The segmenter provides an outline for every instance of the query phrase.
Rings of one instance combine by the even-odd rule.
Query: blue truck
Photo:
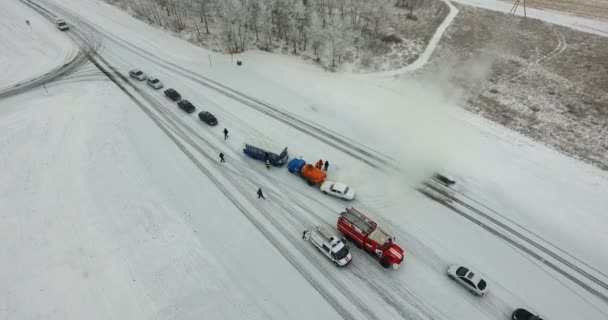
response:
[[[289,158],[287,147],[281,147],[277,145],[270,141],[262,139],[257,139],[246,142],[243,150],[244,154],[257,160],[265,161],[268,160],[274,166],[282,166],[286,164]]]

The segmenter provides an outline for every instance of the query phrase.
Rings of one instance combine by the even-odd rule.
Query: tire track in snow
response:
[[[486,220],[490,221],[492,225],[485,223],[479,219],[461,209],[444,201],[442,201],[431,195],[425,190],[421,188],[420,192],[457,213],[468,220],[478,225],[487,231],[491,233],[552,269],[586,290],[595,296],[608,303],[608,296],[594,288],[557,265],[530,249],[531,247],[538,250],[587,279],[604,289],[608,290],[608,284],[598,278],[557,254],[502,222],[485,213],[481,210],[451,194],[442,188],[425,182],[424,186],[440,194],[444,197],[456,203],[464,208],[468,211],[481,217]],[[510,234],[527,244],[524,245],[508,236]],[[498,230],[500,227],[504,232]]]
[[[373,167],[378,169],[382,169],[387,166],[398,169],[392,162],[393,159],[379,152],[353,141],[343,136],[317,124],[312,121],[306,121],[295,115],[269,103],[224,85],[214,80],[191,71],[171,62],[167,61],[151,52],[146,51],[134,46],[103,31],[96,30],[125,49],[145,59],[170,70],[194,82],[204,86],[242,104],[262,113],[343,152],[348,155]]]
[[[553,30],[553,32],[556,37],[558,43],[554,49],[547,54],[543,55],[534,61],[531,63],[535,65],[540,65],[551,60],[559,55],[565,51],[567,44],[565,38],[562,33],[558,30]],[[521,68],[516,71],[506,76],[498,79],[501,81],[511,81],[516,80],[524,76],[531,71],[527,68]]]
[[[228,97],[243,103],[258,110],[307,134],[335,147],[340,150],[378,169],[377,162],[386,163],[387,159],[381,157],[366,150],[362,152],[361,146],[344,141],[344,137],[338,139],[333,138],[343,144],[348,149],[341,148],[327,140],[321,139],[313,133],[320,133],[328,134],[317,127],[311,126],[310,123],[304,123],[304,127],[297,127],[297,122],[302,122],[288,113],[262,101],[223,85],[215,81],[194,73],[175,64],[168,62],[157,56],[155,58],[160,60],[154,61],[145,55],[138,53],[142,57],[155,62],[161,61],[168,68],[192,80],[218,92]],[[135,53],[142,49],[127,47],[131,45],[123,42],[123,47]],[[364,154],[368,159],[352,153],[352,149]],[[557,55],[565,50],[565,41],[562,48],[557,51]],[[122,40],[114,38],[106,34],[113,40],[120,43]],[[547,61],[553,58],[552,56],[542,61]],[[270,108],[265,111],[261,106]],[[145,52],[148,54],[154,55],[149,52]]]
[[[87,59],[85,53],[82,51],[87,49],[78,45],[78,52],[70,52],[63,64],[55,68],[40,76],[20,82],[9,87],[0,90],[0,99],[16,95],[41,86],[45,84],[56,80],[63,76],[70,74],[86,63],[87,63]],[[42,16],[50,20],[54,23],[52,14],[28,0],[19,0],[24,4],[32,8]]]
[[[310,271],[303,267],[298,258],[293,254],[289,248],[283,245],[283,241],[275,236],[275,234],[256,218],[254,213],[249,210],[234,194],[233,190],[213,174],[209,168],[204,164],[191,152],[189,148],[199,149],[197,151],[207,157],[209,161],[216,161],[205,154],[203,150],[193,146],[193,142],[188,140],[184,133],[178,128],[169,128],[152,112],[123,86],[118,82],[112,73],[106,70],[99,63],[95,64],[124,92],[135,102],[138,106],[163,132],[193,163],[205,176],[209,178],[224,195],[252,224],[285,258],[301,275],[328,303],[339,314],[346,319],[353,319],[356,317],[334,297]],[[145,100],[150,100],[145,98],[145,94],[136,87],[131,85],[132,88],[143,96]],[[223,179],[232,180],[227,175],[223,175]],[[243,193],[243,190],[238,190],[239,195]],[[371,319],[377,319],[374,317],[368,317]],[[169,121],[167,117],[164,121]],[[185,143],[179,140],[185,140]],[[149,103],[153,101],[146,101]]]
[[[162,107],[159,107],[156,102],[138,88],[130,83],[128,79],[116,71],[110,64],[97,54],[97,58],[91,54],[87,54],[87,59],[92,63],[106,76],[120,88],[163,132],[194,164],[197,168],[215,184],[226,197],[261,233],[286,259],[321,296],[323,296],[330,306],[340,315],[345,319],[356,319],[356,317],[333,296],[311,273],[298,262],[298,258],[293,255],[290,249],[282,245],[282,242],[266,227],[255,218],[254,214],[247,209],[233,194],[225,184],[217,177],[191,152],[186,144],[182,143],[181,139],[185,140],[189,145],[211,161],[216,160],[207,155],[190,139],[174,122],[172,129],[167,126],[123,85],[117,78],[121,79],[158,111],[162,112]],[[354,304],[362,313],[366,314],[368,319],[380,319],[365,306]],[[97,59],[101,60],[111,71],[108,71]],[[234,179],[226,175],[223,176],[232,182],[235,183]],[[168,118],[164,118],[165,121],[171,122]]]

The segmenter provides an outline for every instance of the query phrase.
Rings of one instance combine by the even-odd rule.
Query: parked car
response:
[[[170,88],[164,91],[164,93],[165,95],[174,101],[178,101],[181,99],[181,95],[175,90],[171,88]]]
[[[453,280],[459,283],[468,289],[472,294],[484,297],[486,295],[488,290],[486,281],[484,280],[478,275],[474,273],[467,268],[459,265],[454,264],[449,267],[447,271],[448,277]]]
[[[539,315],[535,315],[527,310],[522,308],[517,308],[512,314],[512,320],[543,320]]]
[[[347,185],[343,183],[335,182],[327,180],[321,184],[320,190],[325,194],[329,194],[342,199],[347,200],[353,200],[355,196],[356,191],[351,188]]]
[[[65,31],[69,30],[69,27],[66,22],[62,19],[58,19],[60,18],[56,19],[56,24],[59,30],[60,29],[61,31]]]
[[[337,266],[345,266],[353,259],[345,243],[346,239],[340,239],[323,226],[318,226],[310,230],[303,231],[303,239],[311,242]]]
[[[130,71],[129,72],[129,76],[140,81],[146,80],[147,76],[147,75],[140,70],[138,69],[134,69]]]
[[[155,89],[160,89],[164,87],[164,86],[160,80],[154,77],[148,77],[147,80],[147,84],[151,87]]]
[[[194,105],[190,102],[187,100],[184,99],[179,101],[178,100],[177,104],[179,108],[187,112],[188,113],[193,113],[196,109]]]
[[[215,116],[209,112],[207,111],[203,111],[198,114],[200,120],[210,125],[214,126],[218,124],[218,122]]]

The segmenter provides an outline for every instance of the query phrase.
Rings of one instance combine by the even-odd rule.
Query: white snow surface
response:
[[[30,9],[19,1],[3,1],[0,13],[0,60],[0,69],[3,73],[0,77],[0,91],[4,89],[41,75],[69,61],[77,52],[78,48],[52,23]],[[29,20],[31,28],[25,23]]]
[[[526,7],[526,13],[527,17],[542,20],[551,23],[602,36],[608,36],[608,21],[571,15],[551,10]],[[513,6],[514,1],[488,0],[450,0],[454,2],[486,9],[503,12],[510,12]],[[523,0],[516,12],[517,15],[523,16]]]
[[[413,189],[436,169],[455,177],[457,189],[495,211],[496,218],[532,234],[547,247],[556,247],[598,270],[607,270],[608,175],[601,170],[565,156],[517,134],[457,109],[458,96],[434,82],[365,78],[325,72],[299,58],[256,52],[236,56],[244,65],[236,67],[228,56],[213,54],[134,19],[118,9],[94,0],[55,0],[41,3],[63,15],[76,31],[88,23],[96,29],[104,44],[99,54],[125,74],[133,67],[154,75],[202,110],[212,111],[221,123],[212,128],[178,109],[174,103],[142,83],[134,83],[143,93],[128,90],[148,106],[161,105],[147,114],[91,65],[49,86],[49,94],[36,90],[0,101],[0,166],[4,175],[0,183],[0,262],[0,317],[11,319],[45,318],[50,319],[340,319],[348,313],[355,319],[507,319],[514,308],[523,307],[542,314],[546,319],[607,319],[608,304],[509,244]],[[264,136],[289,147],[291,157],[330,160],[328,179],[344,181],[358,190],[358,198],[349,204],[377,219],[405,250],[406,258],[400,270],[384,270],[374,258],[352,247],[353,264],[338,270],[311,245],[301,240],[301,232],[315,225],[335,226],[338,212],[345,206],[344,201],[325,196],[283,168],[267,168],[242,154],[242,143],[250,136]],[[399,170],[375,168],[279,119],[286,117],[277,111],[265,113],[202,85],[202,75],[264,101],[311,124],[337,132],[369,152],[388,155]],[[445,269],[453,262],[476,269],[489,283],[489,295],[480,300],[445,278]],[[263,187],[267,200],[255,199],[255,189]],[[225,153],[227,162],[219,164],[218,149]],[[224,142],[222,128],[230,130],[230,138]],[[593,273],[606,282],[608,277]]]

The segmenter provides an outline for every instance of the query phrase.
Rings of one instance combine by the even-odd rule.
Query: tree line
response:
[[[295,54],[305,51],[310,51],[318,62],[323,59],[331,67],[336,67],[348,49],[372,39],[377,39],[395,7],[404,7],[413,10],[414,6],[423,0],[106,0],[112,3],[116,3],[124,9],[133,11],[136,15],[154,24],[172,29],[177,32],[193,30],[200,38],[215,32],[222,40],[226,52],[240,53],[250,47],[271,51],[276,47],[285,46]]]

